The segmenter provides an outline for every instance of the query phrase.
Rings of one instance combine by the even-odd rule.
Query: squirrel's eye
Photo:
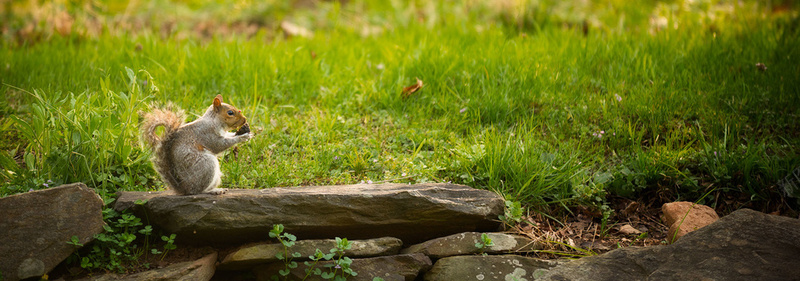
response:
[[[231,110],[230,110],[226,113],[230,116],[233,116],[234,114],[235,113]]]

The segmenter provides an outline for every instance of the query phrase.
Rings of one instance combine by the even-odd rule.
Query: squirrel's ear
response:
[[[221,106],[222,100],[222,96],[218,94],[214,99],[213,101],[213,105],[214,107],[218,107]]]

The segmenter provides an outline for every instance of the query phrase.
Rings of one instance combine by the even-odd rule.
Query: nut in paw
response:
[[[250,132],[249,123],[246,123],[240,127],[236,132],[235,135],[242,135]]]

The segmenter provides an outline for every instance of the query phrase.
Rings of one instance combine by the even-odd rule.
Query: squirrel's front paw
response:
[[[250,132],[236,136],[240,139],[240,142],[248,141],[253,138],[253,136]]]

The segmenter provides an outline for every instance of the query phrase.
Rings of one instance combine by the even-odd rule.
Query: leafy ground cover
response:
[[[199,115],[217,93],[248,115],[256,138],[226,154],[222,165],[225,187],[238,188],[392,182],[452,182],[492,190],[541,213],[582,210],[597,217],[612,217],[615,199],[638,200],[650,207],[677,200],[699,201],[725,213],[743,207],[796,215],[798,192],[779,183],[799,167],[800,33],[797,6],[790,1],[639,1],[601,1],[452,1],[242,2],[170,1],[105,3],[90,1],[8,2],[3,9],[0,102],[2,196],[80,180],[107,198],[122,190],[163,189],[138,141],[138,113],[150,105],[170,102]],[[423,86],[411,94],[402,90],[419,79]]]

